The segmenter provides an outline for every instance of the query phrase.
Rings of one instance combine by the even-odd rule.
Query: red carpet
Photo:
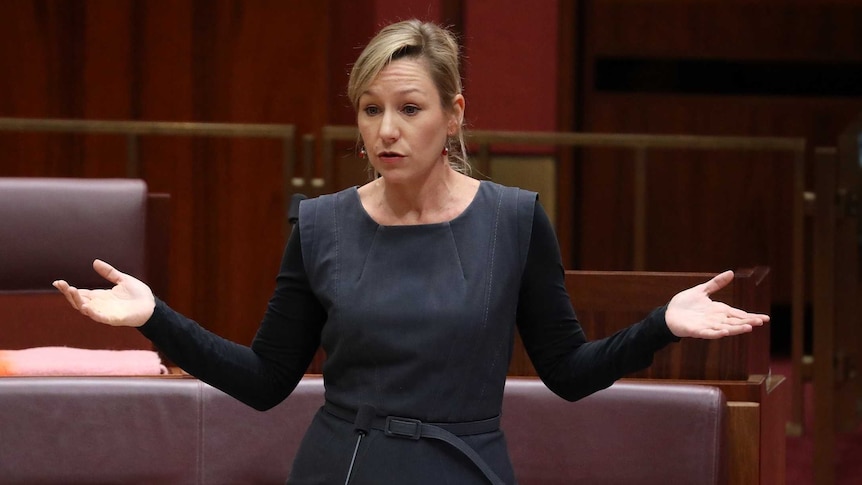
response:
[[[786,444],[787,470],[786,468],[787,485],[813,485],[822,483],[814,478],[813,467],[814,449],[812,432],[813,422],[813,388],[812,384],[805,384],[804,389],[804,408],[805,430],[803,435],[799,437],[788,436]],[[836,484],[843,485],[857,485],[862,484],[862,424],[854,432],[838,433],[835,446],[836,464]],[[792,369],[790,361],[786,359],[773,360],[772,367],[773,373],[784,375],[790,378]]]

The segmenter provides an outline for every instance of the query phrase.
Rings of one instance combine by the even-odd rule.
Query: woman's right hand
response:
[[[151,290],[145,283],[131,276],[117,270],[106,262],[96,259],[93,263],[93,267],[101,276],[114,284],[114,288],[90,290],[72,287],[65,280],[57,280],[53,284],[66,298],[72,306],[83,314],[98,322],[114,326],[125,326],[138,327],[144,324],[152,316],[155,306],[155,299]]]

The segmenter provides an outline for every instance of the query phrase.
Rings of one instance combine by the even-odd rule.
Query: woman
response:
[[[348,91],[355,108],[361,139],[360,151],[378,176],[364,186],[302,202],[298,222],[287,244],[275,291],[250,349],[215,336],[171,309],[138,280],[97,259],[93,268],[115,285],[111,290],[78,290],[59,280],[55,284],[75,308],[99,323],[136,326],[184,370],[258,409],[268,409],[287,397],[302,376],[320,343],[325,350],[326,403],[310,425],[292,468],[290,483],[514,483],[514,475],[499,422],[503,390],[516,326],[540,376],[551,390],[573,401],[610,385],[618,378],[651,364],[654,352],[682,337],[717,338],[747,332],[769,320],[765,315],[751,314],[710,300],[709,295],[733,280],[731,271],[681,293],[644,320],[606,339],[587,343],[566,293],[556,236],[534,193],[468,177],[461,130],[465,108],[458,69],[458,45],[447,30],[413,20],[387,26],[369,43],[352,69]]]

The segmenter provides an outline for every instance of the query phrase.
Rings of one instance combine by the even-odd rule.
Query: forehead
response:
[[[437,90],[430,75],[426,60],[419,58],[403,58],[391,62],[382,69],[372,81],[364,93],[374,95],[408,92],[417,92],[430,95],[437,95]]]

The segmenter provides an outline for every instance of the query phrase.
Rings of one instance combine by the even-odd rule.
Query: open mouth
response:
[[[378,157],[382,160],[390,160],[390,161],[403,158],[405,156],[399,153],[386,151],[378,154]]]

